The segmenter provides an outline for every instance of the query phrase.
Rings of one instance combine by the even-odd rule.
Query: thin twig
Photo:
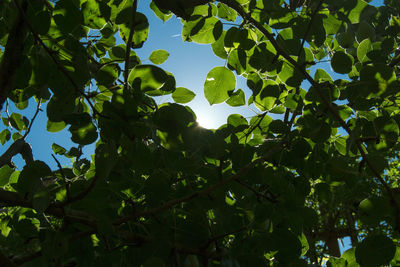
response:
[[[320,1],[315,9],[312,14],[309,22],[307,26],[306,30],[302,39],[302,42],[300,48],[298,52],[298,59],[301,56],[305,42],[311,28],[313,21],[321,6],[322,6],[323,0],[320,0]]]
[[[62,207],[72,203],[78,201],[82,199],[88,194],[89,194],[94,187],[99,178],[98,174],[97,176],[96,174],[92,179],[90,184],[86,189],[75,196],[72,196],[64,202],[58,204],[55,206],[60,206]]]
[[[240,138],[241,140],[244,136],[245,137],[247,138],[255,129],[259,127],[263,119],[264,119],[268,112],[265,112],[260,115],[258,115],[259,120],[257,122],[254,126],[253,125],[246,134]]]
[[[41,111],[40,107],[41,105],[41,99],[39,99],[37,105],[36,111],[34,115],[31,120],[27,130],[22,138],[23,139],[25,139],[30,132],[31,130],[31,128],[40,110]]]
[[[258,197],[264,198],[268,200],[268,201],[272,203],[276,203],[279,202],[275,199],[270,197],[269,196],[262,193],[258,191],[249,185],[245,183],[238,179],[234,181],[246,188],[252,192]]]
[[[70,190],[70,186],[69,182],[68,182],[64,172],[61,164],[57,158],[52,154],[53,159],[55,160],[58,167],[61,175],[65,184],[66,191],[67,201],[70,201],[71,197]]]

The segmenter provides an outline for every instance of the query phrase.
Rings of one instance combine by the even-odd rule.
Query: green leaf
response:
[[[70,33],[82,28],[81,24],[84,22],[84,18],[83,14],[79,8],[72,1],[68,0],[61,0],[57,1],[53,11],[53,18],[56,25],[53,25],[50,29],[54,30],[57,25],[57,30],[58,30],[64,33]]]
[[[356,247],[355,249],[354,247],[349,249],[344,252],[343,253],[341,257],[345,259],[347,263],[347,266],[345,267],[359,267],[359,266],[356,261],[355,253]]]
[[[130,73],[128,79],[129,84],[133,87],[138,86],[143,92],[157,90],[161,89],[166,82],[168,78],[167,73],[162,69],[156,66],[152,65],[137,65]]]
[[[45,211],[49,206],[51,202],[51,197],[48,191],[41,191],[34,194],[32,202],[33,207],[37,212],[41,213]]]
[[[375,38],[375,29],[368,23],[364,21],[361,21],[358,26],[356,34],[358,42],[360,42],[367,38],[371,40],[372,42]]]
[[[302,245],[302,251],[301,256],[307,255],[306,254],[309,249],[309,244],[306,237],[304,233],[303,232],[299,238],[300,241]]]
[[[139,12],[135,12],[135,21],[133,29],[132,48],[137,48],[141,47],[148,37],[149,29],[149,24],[146,16]],[[119,13],[116,19],[118,25],[120,36],[126,45],[128,43],[129,36],[131,29],[130,24],[131,26],[131,21],[132,7],[128,6]]]
[[[352,8],[350,12],[346,12],[347,15],[352,24],[357,23],[361,20],[360,19],[363,9],[368,6],[368,3],[362,0],[358,0],[356,1],[351,1],[352,3],[357,2],[356,6],[353,8]]]
[[[337,52],[336,51],[331,59],[331,65],[334,71],[338,73],[345,74],[349,73],[352,69],[353,64],[353,60],[352,56],[344,52],[340,51]]]
[[[293,37],[293,32],[292,28],[287,28],[280,31],[276,39],[279,44],[286,50],[288,54],[293,55],[297,55],[300,48],[301,43],[300,39],[296,38]]]
[[[344,48],[348,48],[353,47],[353,46],[355,39],[355,35],[353,31],[349,30],[350,31],[343,32],[338,34],[337,36],[337,40],[340,46]]]
[[[323,69],[317,69],[317,71],[315,73],[314,79],[319,82],[330,81],[328,82],[333,82],[333,81],[330,75]]]
[[[89,124],[83,125],[73,125],[68,129],[72,133],[71,140],[75,143],[82,145],[87,145],[92,143],[96,141],[98,137],[97,130],[95,126],[94,126],[92,122],[87,123]]]
[[[27,17],[32,26],[38,34],[44,35],[45,34],[49,31],[51,19],[50,12],[49,12],[45,9],[43,9],[43,4],[39,2],[31,2],[28,6],[28,8]]]
[[[286,133],[289,129],[287,125],[281,120],[274,120],[269,124],[269,128],[273,133],[282,134]]]
[[[21,114],[17,113],[12,113],[10,117],[10,124],[19,131],[26,130],[28,125],[29,125],[29,121],[24,117]]]
[[[232,22],[236,22],[235,21],[237,17],[237,12],[231,8],[226,5],[222,3],[218,3],[217,5],[218,9],[218,17]]]
[[[12,140],[15,141],[22,138],[23,137],[20,133],[16,132],[12,134]]]
[[[247,57],[246,53],[243,49],[239,48],[230,52],[228,58],[228,67],[233,70],[235,70],[238,75],[242,75],[246,70],[247,66]]]
[[[227,59],[228,58],[228,54],[226,50],[224,45],[225,41],[226,31],[223,31],[220,37],[215,42],[211,44],[212,49],[215,55],[223,59]]]
[[[95,162],[96,174],[100,176],[101,178],[106,179],[107,179],[112,170],[116,164],[118,159],[118,154],[115,146],[113,142],[110,142],[106,144],[100,144],[96,149],[95,158]]]
[[[161,64],[165,62],[168,58],[170,54],[167,51],[163,50],[159,49],[161,50],[156,50],[152,52],[149,58],[152,63],[157,64]]]
[[[291,231],[284,229],[276,229],[272,234],[273,245],[273,250],[277,251],[275,257],[279,262],[283,264],[287,264],[296,259],[301,255],[302,245],[300,241]]]
[[[231,114],[227,119],[227,124],[229,124],[235,127],[237,127],[243,125],[247,126],[248,124],[247,120],[241,115],[239,114]]]
[[[382,235],[370,235],[364,239],[361,243],[357,245],[355,252],[356,259],[358,263],[362,266],[381,266],[386,265],[390,263],[394,256],[396,251],[396,247],[392,240],[386,236]]]
[[[120,69],[118,65],[116,64],[108,64],[106,65],[101,67],[98,71],[96,75],[98,85],[103,85],[109,87],[117,80],[120,74]]]
[[[280,90],[279,85],[278,83],[272,80],[267,80],[266,82],[265,80],[262,90],[255,97],[254,102],[255,106],[262,111],[265,111],[270,110],[274,107],[277,100],[280,94]]]
[[[386,199],[382,197],[370,197],[372,198],[367,198],[361,201],[359,205],[359,217],[362,223],[363,223],[372,227],[376,226],[388,216],[390,212],[389,205],[389,201]]]
[[[66,123],[64,121],[58,122],[53,122],[49,120],[48,119],[46,127],[47,131],[51,132],[53,133],[58,132],[62,130],[66,127]]]
[[[66,149],[63,147],[55,143],[52,144],[52,149],[55,154],[62,155],[66,153]]]
[[[336,34],[339,30],[342,25],[342,22],[335,17],[334,15],[330,14],[325,18],[323,20],[323,25],[326,32],[326,34],[330,35],[331,34]]]
[[[165,22],[171,18],[172,17],[172,13],[169,11],[161,11],[153,1],[150,3],[150,7],[156,16]],[[167,13],[164,13],[165,12]]]
[[[51,169],[47,165],[47,164],[42,161],[35,161],[27,165],[25,165],[19,176],[17,184],[17,191],[21,193],[36,192],[40,188],[42,183],[40,179],[49,176],[52,174]]]
[[[182,103],[182,104],[190,102],[196,95],[195,93],[190,90],[183,87],[179,87],[172,93],[172,97],[176,103]]]
[[[364,39],[359,45],[357,49],[357,57],[360,62],[365,62],[370,60],[371,59],[367,56],[368,52],[372,51],[373,49],[373,47],[370,40],[368,39]]]
[[[329,256],[329,261],[327,262],[327,266],[334,267],[346,267],[346,260],[342,258],[330,257]]]
[[[197,18],[199,17],[194,16],[192,21],[192,19],[184,23],[182,31],[182,36],[184,41],[192,41],[197,43],[206,44],[210,44],[215,42],[221,35],[223,30],[221,21],[214,17],[206,17],[208,18],[203,17]]]
[[[226,102],[227,104],[234,107],[241,106],[245,105],[246,103],[245,99],[245,95],[242,89],[238,89],[238,90],[232,93],[229,98]]]
[[[67,96],[58,96],[54,94],[48,103],[47,106],[46,112],[49,120],[53,122],[61,122],[65,116],[65,115],[69,114],[73,112],[75,107],[75,96],[71,95],[71,94]],[[57,127],[61,127],[60,123]]]
[[[106,19],[103,16],[101,12],[101,7],[105,6],[98,2],[100,1],[92,0],[88,0],[82,5],[82,10],[84,18],[84,23],[89,27],[95,29],[99,29],[103,27],[106,23]]]
[[[204,84],[204,94],[210,105],[221,103],[230,97],[229,96],[228,92],[233,91],[236,85],[236,80],[235,76],[232,71],[231,71],[225,67],[214,67],[207,75],[206,80]]]
[[[11,133],[8,129],[4,129],[4,130],[0,132],[0,141],[1,145],[3,145],[8,141],[9,141],[11,137]]]
[[[9,179],[11,175],[14,171],[11,167],[6,164],[0,168],[0,186],[4,186],[8,184],[9,183]]]

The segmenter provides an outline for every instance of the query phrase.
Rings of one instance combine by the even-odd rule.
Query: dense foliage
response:
[[[216,56],[226,60],[226,65],[210,69],[204,84],[204,94],[210,104],[226,103],[232,106],[254,105],[261,113],[248,120],[238,114],[230,115],[226,124],[215,130],[199,127],[192,109],[182,104],[192,101],[194,93],[187,88],[177,87],[174,75],[158,67],[170,54],[161,48],[150,55],[151,64],[143,64],[135,51],[146,45],[149,24],[145,15],[137,11],[138,0],[1,0],[0,5],[0,96],[4,129],[0,134],[0,141],[7,149],[0,157],[0,266],[209,266],[318,266],[327,261],[330,266],[372,266],[397,265],[400,261],[400,206],[399,163],[400,87],[400,1],[386,0],[383,6],[376,7],[363,0],[156,0],[146,2],[161,20],[181,19],[183,41],[210,45]],[[67,127],[76,146],[67,151],[62,144],[53,144],[54,158],[66,157],[72,159],[72,165],[51,169],[46,162],[35,160],[26,139],[42,106],[46,107],[48,122],[45,131],[58,132]],[[17,112],[9,114],[8,106],[13,104],[21,111],[36,100],[37,110],[29,119]],[[236,88],[236,76],[244,76],[252,94],[247,100],[242,90]],[[341,254],[338,242],[342,237],[351,237],[350,249]],[[170,94],[175,102],[157,105],[153,97]],[[90,160],[82,158],[82,146],[97,146]],[[21,155],[25,164],[20,170],[12,163],[15,155]],[[322,66],[331,65],[335,80]],[[124,43],[116,42],[118,36]]]

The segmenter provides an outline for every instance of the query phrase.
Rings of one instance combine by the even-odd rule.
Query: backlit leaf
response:
[[[190,102],[196,95],[195,93],[183,87],[179,87],[172,93],[172,97],[176,103],[182,103],[182,104]]]
[[[204,93],[206,98],[211,105],[221,103],[225,101],[225,100],[229,98],[228,92],[234,90],[236,85],[236,80],[235,76],[232,71],[224,67],[214,67],[207,75],[206,80],[204,84]]]
[[[161,50],[156,50],[152,52],[149,58],[152,63],[157,64],[161,64],[165,62],[168,58],[169,57],[169,53],[167,51],[163,50],[159,49]]]

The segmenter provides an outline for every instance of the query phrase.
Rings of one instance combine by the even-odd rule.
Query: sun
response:
[[[213,120],[211,116],[207,115],[197,115],[197,122],[201,127],[209,129],[216,128],[215,121],[216,120]]]

